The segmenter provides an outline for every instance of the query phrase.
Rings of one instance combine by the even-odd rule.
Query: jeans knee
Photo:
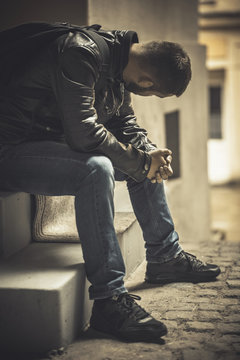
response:
[[[114,179],[114,169],[111,161],[108,157],[101,155],[97,156],[94,156],[89,159],[88,164],[91,168],[96,174],[99,180],[102,179]]]

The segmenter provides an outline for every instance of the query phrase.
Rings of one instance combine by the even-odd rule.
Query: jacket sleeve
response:
[[[123,103],[117,114],[110,120],[109,120],[107,124],[107,128],[115,135],[117,139],[125,144],[130,144],[138,149],[148,152],[156,149],[158,147],[150,141],[147,136],[147,131],[139,126],[131,103],[131,97],[129,92],[126,89],[124,92],[124,98]]]
[[[57,101],[62,117],[62,123],[67,144],[76,151],[101,153],[109,157],[115,167],[139,182],[145,179],[148,173],[151,162],[151,157],[144,151],[136,148],[130,144],[124,144],[117,140],[115,136],[101,124],[98,121],[97,113],[94,107],[95,93],[95,85],[99,77],[99,68],[95,56],[90,53],[86,48],[78,47],[71,47],[60,54],[60,59],[57,68],[57,73],[55,74],[54,85]]]

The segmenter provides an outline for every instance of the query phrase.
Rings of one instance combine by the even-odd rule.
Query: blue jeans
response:
[[[175,231],[172,219],[166,202],[163,183],[152,184],[147,178],[139,184],[124,174],[114,169],[110,160],[104,155],[92,153],[81,153],[72,150],[65,144],[49,141],[41,141],[20,144],[20,145],[3,147],[0,153],[0,189],[4,190],[56,196],[65,195],[75,195],[75,205],[77,228],[81,239],[87,277],[91,284],[89,291],[91,299],[103,298],[126,292],[123,279],[125,274],[125,267],[113,224],[114,214],[114,208],[113,199],[115,180],[126,180],[133,208],[142,230],[145,241],[147,261],[160,263],[169,260],[182,251],[178,241],[178,235]]]

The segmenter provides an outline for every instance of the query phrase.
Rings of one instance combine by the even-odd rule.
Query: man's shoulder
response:
[[[111,50],[110,51],[110,46],[109,41],[113,45],[115,41],[113,33],[110,38],[110,32],[98,31],[93,31],[84,29],[77,31],[70,31],[66,34],[56,40],[57,47],[60,54],[64,54],[74,51],[80,54],[88,55],[90,57],[94,57],[96,61],[103,62],[107,62],[106,59],[109,58]]]
[[[57,41],[60,45],[61,51],[65,51],[72,48],[83,48],[93,53],[98,53],[99,49],[101,50],[103,47],[103,40],[107,44],[110,49],[116,45],[120,46],[124,38],[129,36],[129,33],[133,32],[126,30],[108,30],[101,28],[97,31],[92,30],[90,26],[89,29],[81,29],[78,31],[71,30],[61,38],[57,39]]]

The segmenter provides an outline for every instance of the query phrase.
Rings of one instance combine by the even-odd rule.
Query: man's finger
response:
[[[163,152],[165,156],[172,155],[172,151],[169,149],[162,149]]]
[[[170,165],[166,166],[166,165],[163,167],[165,172],[167,175],[168,176],[172,176],[173,174],[173,173],[172,169]]]
[[[161,166],[160,165],[159,170],[160,174],[162,179],[165,180],[169,179],[168,178],[168,176],[165,171],[163,167]]]
[[[160,174],[157,170],[156,174],[155,172],[156,180],[159,184],[160,183],[162,182],[162,179]]]
[[[170,155],[169,154],[166,158],[167,163],[169,163],[169,165],[172,161],[172,156]]]

